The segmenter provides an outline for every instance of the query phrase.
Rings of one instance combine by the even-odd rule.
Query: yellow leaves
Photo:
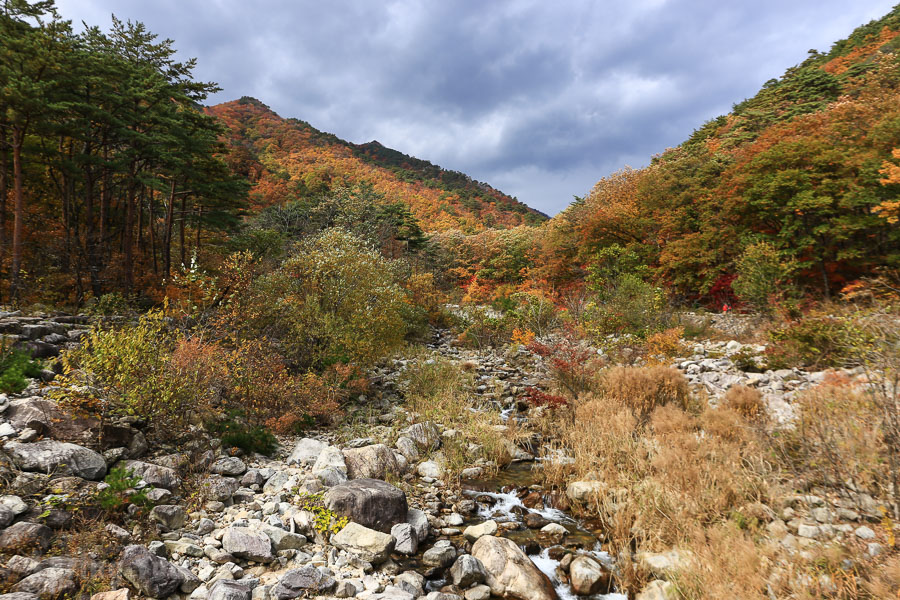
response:
[[[535,333],[527,329],[523,329],[515,328],[512,333],[512,342],[524,346],[528,346],[533,342],[535,338]]]

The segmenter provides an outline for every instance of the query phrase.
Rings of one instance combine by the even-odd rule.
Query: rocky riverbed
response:
[[[36,381],[16,397],[0,397],[0,482],[0,579],[6,586],[0,600],[53,600],[96,589],[95,600],[126,600],[131,596],[201,600],[287,600],[300,597],[384,599],[485,600],[491,596],[535,600],[578,597],[621,598],[611,586],[616,559],[603,552],[603,533],[569,515],[568,507],[606,489],[601,481],[571,481],[564,490],[543,490],[535,473],[550,441],[532,435],[510,450],[514,465],[487,480],[492,465],[482,460],[467,466],[459,489],[445,478],[439,448],[460,432],[431,422],[417,422],[405,411],[397,381],[408,362],[399,359],[372,372],[378,392],[364,402],[374,408],[362,437],[349,437],[339,430],[325,430],[285,440],[275,457],[240,456],[199,434],[189,447],[151,446],[143,434],[146,424],[135,418],[100,424],[67,412],[46,396],[46,383]],[[875,554],[881,550],[865,521],[880,519],[874,499],[840,505],[813,493],[791,499],[785,506],[755,508],[771,537],[796,552],[834,537],[855,536]],[[790,420],[790,395],[820,381],[825,374],[798,371],[755,373],[741,372],[732,358],[747,349],[735,341],[694,344],[691,355],[672,361],[696,387],[704,389],[713,401],[737,382],[762,390],[773,412]],[[519,398],[528,387],[540,385],[546,374],[540,360],[523,349],[502,352],[456,348],[447,332],[438,332],[429,347],[434,353],[469,364],[475,375],[475,396],[528,426]],[[136,484],[154,505],[143,522],[130,506],[135,518],[105,523],[79,515],[80,500],[105,489],[104,476],[122,466],[140,480]],[[639,554],[639,560],[659,578],[637,597],[641,600],[665,599],[672,591],[665,575],[687,558],[674,549],[665,554]],[[71,542],[86,523],[95,531],[95,544],[79,552]],[[29,339],[38,334],[24,327],[50,321],[3,326]],[[348,524],[336,532],[328,526],[344,516]],[[91,446],[101,428],[104,447]],[[76,339],[69,327],[65,343]]]

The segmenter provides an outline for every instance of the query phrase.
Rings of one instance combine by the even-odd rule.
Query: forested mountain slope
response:
[[[484,183],[478,182],[461,173],[447,170],[383,146],[377,142],[355,145],[318,130],[302,120],[282,118],[262,103],[251,97],[209,107],[208,112],[220,118],[227,128],[230,151],[229,163],[235,172],[248,178],[252,185],[251,200],[256,206],[265,207],[326,193],[336,183],[352,185],[365,181],[371,183],[375,191],[393,202],[402,202],[408,205],[425,230],[461,229],[472,232],[491,227],[507,228],[526,223],[540,223],[545,216]]]
[[[900,187],[890,175],[894,149],[900,146],[900,6],[885,17],[860,27],[825,53],[811,50],[807,59],[769,82],[753,97],[735,105],[731,113],[708,121],[681,145],[657,155],[646,169],[626,169],[601,180],[584,200],[575,203],[549,223],[538,241],[540,264],[531,274],[559,285],[580,280],[600,250],[617,245],[637,255],[675,296],[685,299],[729,297],[741,257],[769,254],[779,278],[826,295],[880,268],[896,267],[900,261],[900,232],[892,216]]]

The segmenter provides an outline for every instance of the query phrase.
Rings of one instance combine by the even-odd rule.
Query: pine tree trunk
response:
[[[163,254],[164,252],[164,269],[163,273],[165,278],[169,278],[171,273],[171,248],[174,219],[174,209],[176,182],[173,177],[166,212]]]
[[[10,298],[14,301],[19,300],[20,286],[20,273],[22,260],[24,223],[24,202],[23,179],[21,156],[24,139],[24,130],[18,129],[13,131],[13,162],[14,184],[14,218],[12,248],[12,255],[10,271]]]

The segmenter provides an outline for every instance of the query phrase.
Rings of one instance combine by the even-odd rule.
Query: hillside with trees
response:
[[[327,193],[336,185],[353,185],[366,182],[379,194],[408,206],[426,231],[460,229],[471,233],[488,228],[506,228],[524,224],[537,224],[545,220],[545,216],[484,183],[478,182],[459,172],[445,170],[433,164],[385,147],[375,141],[358,146],[318,130],[302,120],[282,118],[257,99],[243,98],[208,108],[208,113],[217,116],[228,128],[229,165],[235,172],[247,178],[251,184],[250,199],[255,206],[266,207],[306,199]]]

